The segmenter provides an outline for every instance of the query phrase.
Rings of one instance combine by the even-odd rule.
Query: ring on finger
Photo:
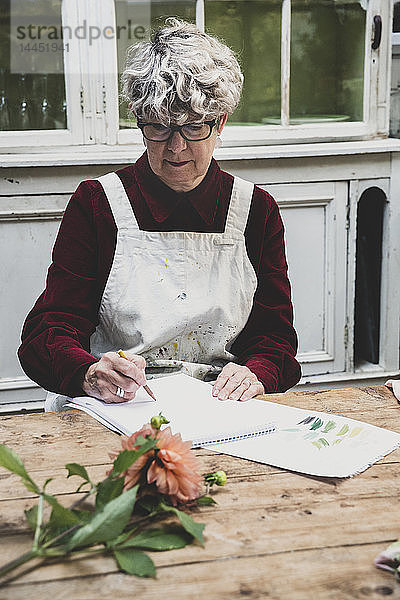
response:
[[[117,387],[116,394],[119,397],[123,398],[125,393],[125,390],[120,387]]]

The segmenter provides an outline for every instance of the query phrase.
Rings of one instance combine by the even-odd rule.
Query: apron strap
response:
[[[98,178],[98,180],[102,186],[112,211],[117,228],[117,230],[125,229],[136,230],[140,230],[132,207],[121,180],[115,172],[111,172]]]
[[[231,233],[239,231],[242,234],[244,234],[247,222],[253,194],[254,184],[235,176],[234,179],[228,213],[226,221],[225,233]]]

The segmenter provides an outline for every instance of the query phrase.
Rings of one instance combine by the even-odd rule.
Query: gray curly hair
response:
[[[211,120],[233,112],[239,102],[243,83],[243,76],[238,63],[231,49],[214,37],[202,32],[195,25],[173,18],[168,18],[163,27],[156,31],[151,40],[133,45],[128,51],[126,66],[121,78],[123,98],[129,102],[131,111],[139,118],[168,125],[172,122],[179,125],[192,120]]]

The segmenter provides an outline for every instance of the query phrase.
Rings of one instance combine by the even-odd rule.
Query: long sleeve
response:
[[[254,373],[263,384],[267,393],[285,391],[297,383],[300,377],[300,367],[295,358],[297,347],[297,336],[293,326],[293,313],[291,299],[291,289],[287,274],[284,239],[284,229],[278,207],[269,194],[256,187],[254,192],[252,206],[245,234],[248,254],[257,275],[258,283],[250,316],[246,325],[232,346],[231,351],[237,356],[238,362],[244,364]]]
[[[22,343],[18,352],[21,365],[28,376],[46,389],[70,396],[81,394],[80,384],[84,370],[97,359],[90,353],[90,338],[98,323],[98,311],[114,257],[117,234],[115,222],[108,201],[99,182],[93,180],[81,182],[68,204],[53,250],[53,261],[49,269],[45,289],[28,315],[22,331]],[[282,391],[298,382],[300,370],[295,358],[297,340],[292,323],[292,310],[284,249],[283,228],[276,202],[265,192],[256,186],[245,233],[247,252],[258,277],[258,285],[251,314],[248,322],[231,349],[241,363],[246,364],[262,381],[267,392]],[[191,231],[208,232],[223,231],[234,177],[218,168],[217,162],[212,161],[207,175],[198,187],[188,193],[176,193],[160,181],[152,172],[145,153],[136,163],[117,171],[129,198],[140,229],[151,231]]]
[[[21,365],[27,374],[47,390],[59,392],[71,396],[82,393],[77,384],[79,371],[97,360],[89,353],[89,339],[97,324],[97,315],[102,293],[103,283],[98,277],[98,266],[97,235],[94,220],[93,202],[97,199],[99,186],[94,182],[85,182],[80,185],[67,206],[53,250],[53,261],[48,271],[45,291],[40,296],[26,319],[22,333],[22,343],[18,352]]]

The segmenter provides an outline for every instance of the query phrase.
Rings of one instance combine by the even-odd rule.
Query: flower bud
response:
[[[226,484],[227,480],[227,476],[225,472],[223,470],[219,470],[219,471],[213,473],[209,473],[204,476],[205,483],[211,486],[215,484],[218,486],[223,486]]]
[[[400,564],[400,541],[397,541],[389,546],[376,557],[374,561],[375,566],[382,569],[387,570],[391,572],[396,572]]]
[[[159,430],[163,424],[167,424],[170,422],[162,415],[161,411],[158,416],[153,416],[150,421],[150,423],[152,427]]]

